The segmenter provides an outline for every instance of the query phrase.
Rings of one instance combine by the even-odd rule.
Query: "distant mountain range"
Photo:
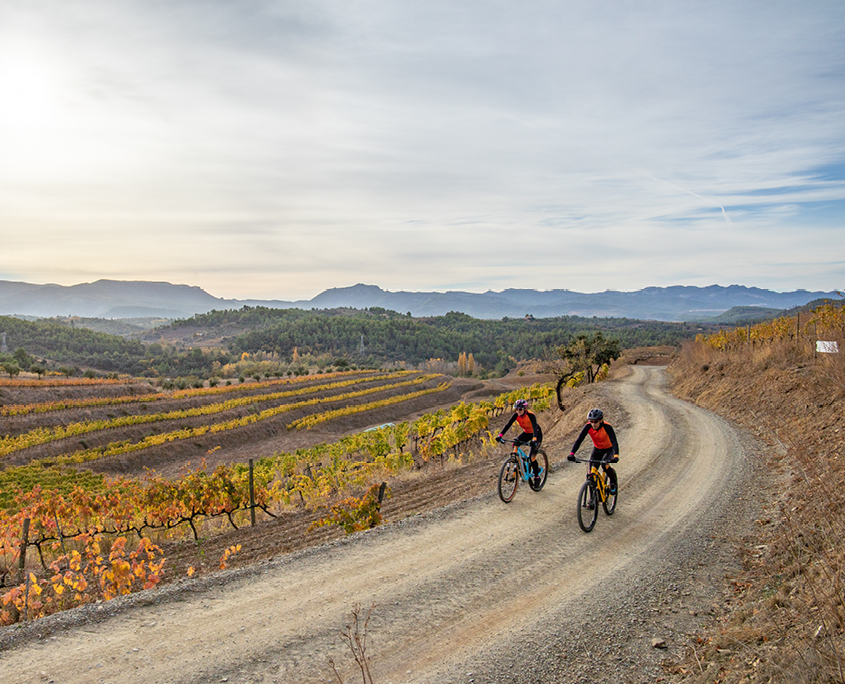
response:
[[[68,316],[114,319],[152,317],[175,319],[215,310],[239,309],[246,305],[279,308],[323,309],[380,307],[419,317],[442,315],[451,311],[463,312],[475,318],[498,319],[505,317],[551,317],[567,315],[631,318],[666,321],[694,321],[712,318],[734,307],[759,307],[784,310],[822,298],[840,299],[835,293],[800,290],[782,293],[736,285],[699,287],[689,286],[651,287],[632,292],[607,291],[600,293],[582,293],[565,290],[508,289],[501,292],[388,292],[376,286],[360,284],[350,287],[329,289],[310,300],[295,301],[222,299],[212,296],[199,287],[158,282],[101,280],[72,286],[40,285],[0,280],[0,315],[17,315],[43,317]]]

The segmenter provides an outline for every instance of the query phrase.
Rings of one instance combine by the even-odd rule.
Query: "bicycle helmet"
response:
[[[590,421],[599,420],[603,420],[603,410],[596,408],[589,410],[588,419]]]
[[[527,400],[523,399],[519,399],[515,401],[514,406],[514,410],[522,409],[526,409],[528,408],[528,404]]]

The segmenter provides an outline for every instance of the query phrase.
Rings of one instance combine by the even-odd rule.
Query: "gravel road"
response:
[[[545,489],[537,494],[521,486],[512,504],[504,505],[493,493],[242,570],[180,583],[141,596],[86,610],[50,636],[6,639],[0,657],[0,680],[11,682],[171,682],[304,683],[337,681],[327,663],[333,657],[346,683],[362,679],[339,635],[354,605],[373,606],[368,646],[374,684],[578,682],[653,682],[667,675],[660,662],[681,654],[690,635],[717,612],[725,575],[736,567],[731,542],[747,529],[758,502],[742,493],[753,476],[755,444],[723,419],[667,394],[663,368],[632,366],[632,374],[607,386],[628,414],[630,427],[618,430],[621,446],[619,506],[611,518],[602,512],[592,534],[581,533],[575,517],[576,494],[584,477],[584,465],[566,464],[551,474]],[[666,648],[654,648],[652,639],[663,639]]]

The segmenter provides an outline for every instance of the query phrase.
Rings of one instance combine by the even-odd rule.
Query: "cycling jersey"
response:
[[[500,434],[506,433],[513,423],[517,422],[525,434],[530,435],[534,438],[536,438],[538,442],[542,440],[542,432],[537,421],[534,413],[530,411],[526,410],[521,417],[518,413],[514,413],[508,422],[501,431]]]
[[[582,429],[571,449],[571,454],[576,452],[587,435],[591,437],[595,449],[605,451],[610,451],[614,456],[618,456],[619,452],[619,448],[615,432],[610,424],[603,421],[598,429],[594,429],[589,421]]]

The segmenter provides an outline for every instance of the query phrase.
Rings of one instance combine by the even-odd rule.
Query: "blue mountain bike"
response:
[[[533,491],[540,491],[546,483],[548,472],[548,458],[546,453],[542,448],[537,450],[536,459],[539,471],[535,477],[531,472],[531,462],[529,452],[523,447],[524,445],[516,440],[508,440],[502,439],[501,442],[513,444],[514,448],[503,464],[498,478],[498,493],[501,500],[505,503],[511,502],[515,496],[520,480],[525,481]]]

